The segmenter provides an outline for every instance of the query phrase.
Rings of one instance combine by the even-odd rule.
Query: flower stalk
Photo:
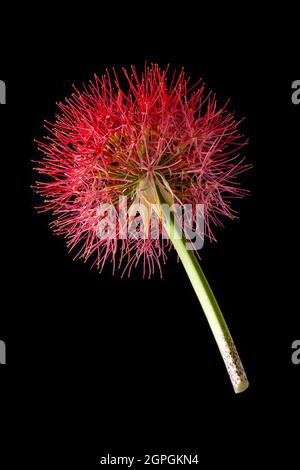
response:
[[[249,383],[239,355],[228,327],[217,301],[193,250],[187,250],[188,243],[176,221],[174,215],[162,193],[157,184],[157,192],[159,196],[164,217],[163,219],[164,227],[183,265],[198,298],[211,329],[224,362],[235,393],[240,393],[248,388]]]

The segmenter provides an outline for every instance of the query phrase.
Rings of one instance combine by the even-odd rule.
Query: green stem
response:
[[[158,187],[157,190],[159,196],[164,217],[164,226],[181,261],[185,269],[205,314],[218,346],[234,389],[235,393],[239,393],[247,389],[249,384],[241,361],[228,327],[215,297],[205,276],[193,251],[187,249],[187,241],[176,221],[173,214]]]

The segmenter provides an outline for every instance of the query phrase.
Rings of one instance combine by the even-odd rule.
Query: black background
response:
[[[248,11],[231,13],[195,11],[188,4],[163,13],[159,7],[107,8],[97,11],[89,5],[63,18],[60,10],[39,12],[22,22],[22,10],[1,39],[2,54],[0,78],[7,84],[7,106],[1,106],[2,222],[3,289],[0,337],[7,344],[7,366],[1,366],[2,442],[0,460],[8,456],[9,468],[17,461],[43,468],[49,463],[71,468],[79,462],[85,468],[97,468],[100,455],[142,455],[149,452],[166,453],[199,453],[201,464],[208,455],[212,464],[217,459],[226,464],[232,463],[270,461],[282,454],[293,459],[299,425],[299,367],[291,363],[291,343],[299,337],[297,250],[297,210],[300,108],[291,103],[291,83],[299,77],[297,54],[295,13]],[[79,87],[96,73],[102,74],[107,66],[135,66],[142,69],[145,61],[185,68],[194,81],[202,76],[209,89],[213,89],[222,103],[230,96],[230,107],[244,120],[243,131],[251,139],[245,154],[254,169],[242,177],[243,185],[251,190],[250,198],[235,203],[241,217],[218,232],[218,243],[205,245],[202,252],[202,265],[225,315],[249,376],[250,389],[235,397],[208,326],[184,272],[174,255],[165,267],[163,279],[142,280],[138,271],[130,279],[111,276],[109,268],[101,275],[68,255],[64,241],[53,236],[48,226],[50,215],[37,215],[34,206],[39,202],[29,186],[35,181],[31,160],[40,158],[32,139],[43,136],[43,120],[52,118],[56,110],[55,103],[71,93],[73,83]]]

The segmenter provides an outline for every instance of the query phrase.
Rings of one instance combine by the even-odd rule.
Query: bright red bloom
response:
[[[122,87],[115,72],[113,82],[108,71],[100,80],[97,76],[82,92],[76,90],[72,97],[59,104],[60,112],[56,117],[55,123],[45,125],[50,133],[38,146],[46,156],[39,162],[38,171],[45,177],[35,185],[37,192],[46,198],[43,209],[52,210],[56,220],[51,224],[56,233],[66,236],[70,250],[77,248],[77,254],[85,259],[92,257],[100,270],[108,259],[129,270],[140,261],[144,264],[144,270],[150,274],[165,261],[170,241],[159,238],[134,239],[122,238],[118,228],[115,239],[105,239],[98,236],[98,229],[101,218],[98,209],[100,203],[112,203],[117,207],[118,196],[127,196],[131,203],[140,201],[144,193],[151,200],[146,182],[158,180],[168,193],[172,201],[179,201],[183,204],[205,204],[205,235],[214,240],[212,225],[222,225],[222,215],[234,219],[235,213],[231,207],[231,199],[243,196],[247,192],[239,187],[235,177],[247,168],[238,152],[245,143],[237,128],[239,124],[225,106],[218,109],[214,96],[206,94],[202,83],[189,87],[183,71],[168,78],[168,70],[163,71],[155,64],[139,77],[133,67],[131,76],[124,70],[127,81],[126,92]],[[117,219],[121,215],[117,209]]]

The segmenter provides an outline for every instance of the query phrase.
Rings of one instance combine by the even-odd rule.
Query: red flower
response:
[[[170,205],[176,201],[182,204],[204,204],[205,224],[204,235],[214,240],[213,226],[222,224],[222,217],[235,218],[235,213],[231,206],[231,199],[243,196],[246,191],[240,188],[235,178],[247,168],[238,152],[245,143],[237,128],[239,124],[225,106],[218,107],[214,96],[206,94],[201,82],[190,88],[183,72],[168,77],[168,70],[163,71],[155,64],[139,77],[134,67],[131,76],[124,70],[128,84],[125,91],[119,82],[117,74],[113,72],[114,82],[108,72],[101,78],[96,77],[82,92],[76,90],[72,97],[59,104],[60,111],[54,124],[46,124],[49,134],[39,143],[39,149],[45,154],[38,166],[38,171],[45,177],[36,184],[36,191],[46,199],[41,209],[53,211],[55,218],[52,226],[56,233],[66,236],[70,250],[77,248],[76,255],[86,259],[91,257],[100,270],[108,259],[119,267],[121,263],[128,272],[140,261],[144,264],[144,270],[150,274],[165,261],[170,242],[160,237],[124,237],[121,230],[121,209],[118,205],[119,196],[128,197],[129,206],[143,203],[145,207],[141,220],[148,231],[153,210],[151,204],[159,203],[157,188],[162,192]],[[98,209],[103,203],[112,204],[116,207],[115,217],[118,222],[114,237],[99,237],[99,228],[105,214]],[[129,220],[135,220],[139,215],[129,210]]]

